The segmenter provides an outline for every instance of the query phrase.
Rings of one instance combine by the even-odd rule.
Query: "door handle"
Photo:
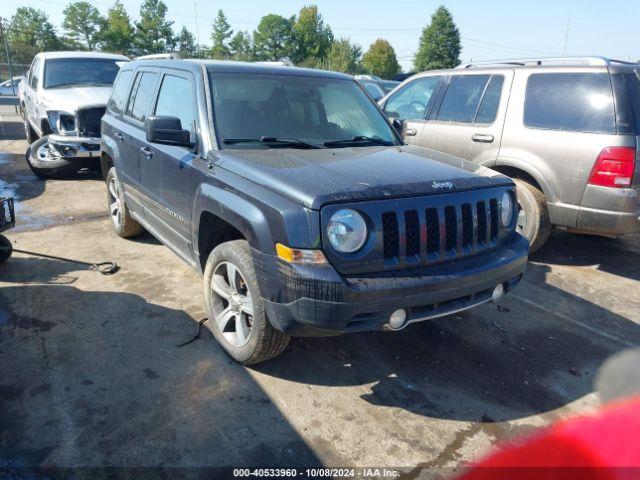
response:
[[[153,152],[147,147],[146,146],[142,146],[141,148],[140,146],[140,152],[142,152],[145,157],[146,158],[148,159],[152,157],[153,156]]]
[[[494,140],[494,136],[489,134],[473,134],[471,138],[473,142],[484,143],[492,143]]]
[[[124,135],[118,132],[115,132],[114,135],[118,141],[122,142],[123,140],[124,142]]]
[[[407,128],[405,131],[405,135],[408,136],[414,136],[417,134],[417,130],[414,128]]]

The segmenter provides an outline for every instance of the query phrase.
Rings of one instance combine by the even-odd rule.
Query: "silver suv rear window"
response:
[[[610,79],[608,73],[546,73],[544,74],[532,74],[528,80],[526,91],[524,114],[524,123],[526,127],[556,130],[616,134],[613,97]]]

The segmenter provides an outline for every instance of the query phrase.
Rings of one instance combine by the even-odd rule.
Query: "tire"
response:
[[[209,320],[206,324],[224,350],[236,361],[245,365],[256,364],[273,358],[285,351],[291,337],[273,328],[266,315],[262,297],[255,272],[249,245],[245,240],[235,240],[221,244],[212,251],[207,261],[204,274],[204,300]],[[237,295],[236,299],[226,300],[219,292],[223,289],[228,293],[232,283],[234,284],[230,296]],[[234,282],[229,281],[234,266],[237,272]],[[243,332],[238,335],[238,327]],[[216,291],[212,290],[215,281]],[[225,284],[220,283],[220,277]],[[227,315],[220,314],[228,311]]]
[[[0,234],[0,263],[3,263],[11,257],[13,250],[12,244],[8,238]]]
[[[78,171],[79,165],[62,157],[52,156],[47,153],[48,136],[44,136],[30,144],[26,152],[26,160],[29,167],[36,176],[43,179],[64,177]]]
[[[121,186],[117,177],[115,167],[111,167],[108,172],[106,180],[107,192],[107,206],[113,229],[117,235],[123,238],[130,238],[141,234],[145,230],[136,220],[132,218],[124,200]]]
[[[518,179],[514,179],[517,189],[517,196],[518,204],[521,210],[518,220],[518,231],[528,239],[530,243],[530,253],[533,253],[541,248],[549,238],[552,229],[546,199],[543,193],[537,188],[525,180]]]

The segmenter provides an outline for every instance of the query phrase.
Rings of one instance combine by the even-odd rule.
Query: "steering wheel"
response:
[[[412,107],[417,111],[423,111],[423,113],[426,109],[426,104],[423,103],[417,100],[413,100],[408,104]]]
[[[342,128],[337,124],[333,122],[327,122],[314,127],[313,131],[316,133],[326,134],[330,135],[334,134],[338,134],[342,132]]]

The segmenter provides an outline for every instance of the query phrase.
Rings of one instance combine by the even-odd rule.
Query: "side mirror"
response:
[[[146,138],[147,142],[192,148],[194,144],[191,140],[191,136],[189,130],[183,130],[180,119],[176,117],[168,116],[148,116],[145,121]]]
[[[398,132],[398,133],[402,135],[403,131],[403,120],[402,120],[398,118],[392,118],[392,122],[391,120],[392,125]]]

